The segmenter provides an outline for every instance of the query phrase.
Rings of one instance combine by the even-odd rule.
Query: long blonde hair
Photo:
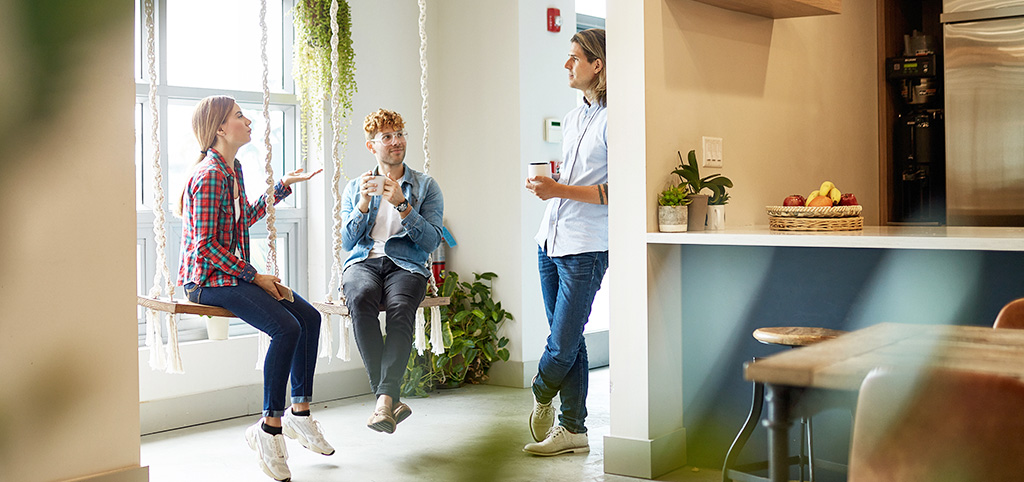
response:
[[[606,105],[606,79],[607,63],[605,50],[606,40],[605,42],[606,35],[605,30],[594,28],[578,32],[571,37],[571,42],[578,44],[583,51],[586,57],[588,62],[593,63],[596,59],[600,59],[602,63],[602,67],[595,77],[594,82],[589,88],[599,103]]]
[[[200,154],[198,158],[193,164],[187,179],[191,177],[191,173],[200,162],[206,157],[208,150],[215,145],[217,138],[217,132],[222,124],[227,120],[235,104],[235,99],[229,96],[218,95],[206,97],[199,101],[194,110],[192,118],[192,128],[200,148]],[[174,213],[179,217],[183,217],[184,198],[188,180],[183,188],[175,207]]]

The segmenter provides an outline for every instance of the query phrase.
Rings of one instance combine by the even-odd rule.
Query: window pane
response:
[[[168,105],[168,145],[164,147],[169,154],[169,179],[170,191],[167,196],[171,207],[177,202],[193,166],[200,157],[200,148],[191,129],[191,118],[195,103],[191,101],[171,101]],[[267,190],[265,163],[266,151],[264,141],[265,124],[261,105],[242,103],[241,107],[245,116],[251,120],[252,140],[238,151],[236,157],[242,164],[247,199],[252,203]],[[272,160],[275,183],[285,173],[294,169],[285,169],[285,155],[283,139],[284,112],[279,107],[271,105],[271,143],[274,155]],[[291,197],[276,206],[280,208],[293,205]]]
[[[268,235],[266,229],[252,229],[250,232],[251,237],[250,248],[250,262],[260,273],[267,274],[273,274],[267,268],[267,254],[269,250],[267,239]],[[275,250],[277,258],[278,276],[286,286],[291,286],[291,281],[288,275],[289,270],[288,255],[289,250],[288,245],[289,238],[288,233],[284,233],[278,232],[275,243]]]
[[[176,86],[199,87],[235,90],[262,91],[261,31],[259,21],[259,4],[251,0],[175,0],[167,3],[167,84]],[[283,92],[282,1],[268,0],[266,18],[268,29],[268,41],[267,48],[269,69],[268,84],[272,91]]]

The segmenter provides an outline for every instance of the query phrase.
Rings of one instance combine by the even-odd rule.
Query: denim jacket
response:
[[[443,195],[437,182],[431,177],[404,165],[405,175],[399,180],[404,196],[409,204],[410,213],[402,220],[402,229],[386,241],[384,247],[385,255],[401,268],[428,277],[430,272],[426,264],[429,256],[439,245],[442,239]],[[374,242],[370,234],[383,201],[381,196],[371,196],[368,212],[364,214],[357,207],[360,200],[360,178],[354,178],[346,185],[342,201],[342,248],[349,252],[344,268],[367,259]],[[394,209],[388,203],[385,208]]]

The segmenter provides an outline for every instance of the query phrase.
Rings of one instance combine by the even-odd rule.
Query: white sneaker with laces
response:
[[[543,441],[536,443],[532,443],[525,445],[523,451],[534,455],[545,456],[552,456],[567,453],[582,453],[589,452],[589,448],[588,437],[586,433],[572,433],[560,425],[556,425],[548,431]]]
[[[316,453],[324,455],[331,455],[335,453],[335,449],[325,440],[321,425],[310,416],[297,416],[292,413],[292,409],[288,408],[282,418],[282,429],[284,435],[299,442],[302,446]]]
[[[291,476],[287,463],[288,455],[283,435],[272,435],[264,431],[261,426],[262,419],[246,429],[245,437],[250,448],[258,453],[260,467],[265,474],[278,481],[289,481]]]
[[[555,410],[551,401],[545,404],[541,403],[534,398],[534,408],[530,415],[530,426],[531,434],[535,442],[541,442],[554,424],[555,416]]]

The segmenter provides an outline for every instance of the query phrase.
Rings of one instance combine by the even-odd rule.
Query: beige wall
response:
[[[727,227],[766,225],[765,205],[779,205],[787,194],[808,194],[826,180],[831,180],[844,192],[854,192],[865,209],[865,224],[878,224],[878,154],[876,17],[875,2],[846,1],[841,15],[774,20],[730,11],[689,0],[663,0],[660,7],[660,20],[648,20],[646,60],[647,119],[648,231],[657,231],[656,196],[670,178],[669,173],[679,162],[675,152],[696,149],[699,157],[701,135],[724,138],[723,168],[700,168],[703,176],[719,172],[735,182],[727,212]]]
[[[93,16],[67,12],[76,25],[61,27],[61,21],[50,19],[40,28],[59,27],[46,41],[33,36],[22,8],[30,3],[2,2],[5,18],[22,29],[13,31],[5,27],[4,41],[0,43],[0,70],[20,73],[20,80],[0,75],[0,97],[3,107],[4,144],[0,154],[0,202],[3,206],[0,234],[0,307],[0,381],[0,479],[16,481],[61,480],[123,470],[120,480],[146,480],[139,453],[137,337],[131,321],[135,318],[135,234],[131,1],[121,0],[88,4]],[[85,25],[103,27],[85,31]]]

